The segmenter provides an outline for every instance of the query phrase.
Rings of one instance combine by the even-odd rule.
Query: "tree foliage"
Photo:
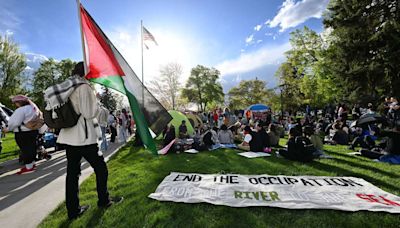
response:
[[[224,99],[224,95],[223,90],[221,85],[218,81],[220,73],[217,69],[213,68],[209,68],[199,65],[191,70],[191,74],[187,81],[186,86],[182,91],[182,96],[186,98],[190,102],[197,103],[200,107],[201,111],[205,111],[209,103],[214,102],[218,103],[222,103]]]
[[[43,92],[49,87],[63,81],[71,75],[73,70],[76,63],[70,59],[66,59],[59,62],[55,61],[55,60],[51,58],[41,63],[41,65],[38,70],[34,72],[33,89],[31,93],[31,96],[34,102],[40,107],[44,107],[44,101]]]
[[[0,102],[7,106],[11,106],[10,96],[23,92],[21,88],[21,83],[23,79],[23,72],[26,66],[26,60],[24,54],[20,53],[18,45],[11,40],[8,36],[2,37],[0,34],[0,92]]]
[[[119,107],[121,103],[122,106],[122,96],[113,91],[106,87],[103,86],[101,87],[103,92],[100,95],[100,101],[104,106],[106,108],[110,111],[116,111]]]
[[[261,80],[256,79],[254,80],[242,80],[237,87],[231,88],[228,93],[229,101],[229,107],[234,110],[244,109],[250,105],[260,103],[267,103],[267,101],[270,97],[270,91],[266,89],[266,82]]]
[[[327,57],[331,63],[330,68],[333,75],[345,89],[345,95],[350,97],[351,100],[378,101],[384,96],[391,95],[400,96],[400,66],[398,63],[400,56],[400,3],[396,0],[362,0],[358,1],[342,0],[343,1],[332,0],[328,7],[329,12],[325,17],[324,22],[325,26],[333,29],[331,34],[333,41],[329,47],[329,51]]]
[[[400,66],[398,62],[400,54],[400,2],[396,0],[331,0],[324,18],[325,32],[318,34],[306,27],[302,30],[297,30],[291,33],[290,41],[292,45],[292,49],[286,53],[287,60],[281,66],[277,73],[280,83],[284,85],[283,97],[288,98],[294,95],[296,102],[285,99],[286,105],[295,108],[305,104],[310,104],[315,107],[320,107],[329,103],[348,102],[369,103],[379,103],[384,96],[400,96]]]

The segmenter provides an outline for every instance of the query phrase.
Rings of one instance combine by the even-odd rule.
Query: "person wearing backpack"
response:
[[[24,165],[17,173],[18,175],[34,171],[36,167],[35,163],[36,153],[37,153],[36,146],[36,141],[38,134],[38,129],[43,126],[43,122],[41,122],[40,117],[41,113],[37,106],[27,97],[23,95],[17,95],[12,98],[12,102],[14,103],[17,108],[13,113],[10,118],[8,122],[8,129],[5,131],[14,131],[15,136],[15,140],[17,144],[21,151],[21,157],[23,161]]]
[[[83,62],[79,62],[75,67],[73,71],[73,76],[62,83],[48,88],[45,92],[45,99],[48,106],[45,110],[53,110],[57,114],[58,118],[68,118],[58,111],[68,103],[71,104],[69,111],[77,114],[78,118],[74,125],[70,127],[61,127],[57,142],[66,145],[67,168],[66,185],[66,206],[68,214],[68,218],[72,220],[83,214],[90,206],[80,206],[78,195],[79,191],[79,181],[81,161],[83,156],[93,168],[96,175],[96,183],[98,199],[97,204],[99,208],[106,208],[115,203],[121,202],[123,197],[110,197],[107,187],[108,171],[104,158],[98,147],[98,141],[101,140],[101,132],[96,117],[99,111],[95,94],[90,85],[84,78],[84,67]]]
[[[311,142],[308,138],[304,137],[303,137],[301,132],[299,132],[297,128],[291,128],[289,131],[289,139],[287,143],[287,149],[280,149],[278,154],[289,160],[304,162],[309,162],[313,160],[313,153],[315,150]]]

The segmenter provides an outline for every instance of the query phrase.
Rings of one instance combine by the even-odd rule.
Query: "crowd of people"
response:
[[[385,99],[380,115],[371,103],[364,108],[355,103],[351,110],[344,103],[334,107],[330,104],[321,110],[313,110],[308,105],[303,114],[293,113],[282,113],[275,117],[270,109],[263,115],[257,117],[249,110],[232,112],[227,108],[219,108],[211,112],[197,114],[202,123],[194,127],[194,133],[188,133],[188,123],[184,119],[179,126],[168,125],[163,132],[163,147],[173,144],[169,150],[179,153],[191,148],[198,151],[211,150],[219,148],[235,148],[246,151],[270,153],[275,150],[277,155],[290,160],[309,162],[316,158],[328,158],[323,149],[324,144],[346,145],[352,150],[361,147],[360,151],[361,155],[385,162],[400,164],[400,105],[395,97]],[[54,121],[54,125],[60,124],[57,142],[65,146],[67,161],[66,202],[69,218],[73,219],[82,214],[88,208],[79,204],[78,193],[78,182],[80,171],[81,158],[84,157],[94,169],[97,179],[98,203],[99,207],[107,207],[114,203],[122,201],[122,197],[110,197],[107,188],[108,171],[102,152],[107,151],[109,144],[106,138],[107,131],[111,134],[111,143],[127,141],[129,135],[134,133],[134,122],[132,116],[126,109],[118,110],[115,114],[101,105],[91,86],[84,78],[83,62],[76,64],[72,77],[57,86],[50,87],[45,91],[46,109],[42,112],[34,102],[24,95],[17,95],[11,98],[16,109],[8,120],[0,114],[0,124],[6,126],[3,131],[13,131],[16,142],[21,151],[21,158],[24,165],[16,174],[22,174],[35,171],[40,138],[49,130],[43,120],[49,118],[48,126],[53,119],[61,119],[61,122]],[[285,147],[280,146],[279,141],[288,133],[288,141]],[[97,145],[100,140],[100,149]],[[69,114],[65,115],[66,109]]]
[[[46,101],[46,108],[42,110],[31,100],[27,96],[19,95],[12,97],[12,101],[16,108],[7,121],[2,120],[5,125],[4,132],[13,131],[15,136],[15,140],[20,150],[24,166],[15,174],[19,175],[36,171],[36,164],[38,144],[41,135],[50,130],[47,125],[59,126],[57,143],[62,144],[66,150],[67,165],[66,188],[66,205],[69,219],[74,219],[83,214],[90,206],[80,205],[78,196],[79,186],[79,178],[81,170],[81,158],[85,158],[93,168],[96,175],[96,179],[98,198],[98,207],[105,208],[122,201],[124,197],[110,196],[107,188],[108,170],[102,152],[106,151],[108,146],[105,134],[109,127],[112,134],[111,142],[115,142],[117,134],[115,129],[119,128],[119,140],[125,143],[128,134],[132,134],[133,120],[124,108],[115,116],[105,108],[100,105],[93,88],[84,77],[84,65],[81,61],[74,68],[72,77],[61,83],[45,90],[44,97]],[[99,140],[102,144],[99,150],[98,144]]]
[[[171,151],[181,152],[190,147],[200,151],[205,150],[211,150],[225,145],[247,151],[271,153],[273,147],[279,147],[279,139],[288,134],[288,142],[285,148],[277,148],[277,154],[288,159],[306,162],[318,158],[330,158],[324,152],[324,144],[337,145],[346,145],[352,150],[359,148],[362,156],[397,163],[400,155],[399,143],[400,129],[400,107],[396,98],[387,98],[382,106],[384,109],[380,115],[370,102],[365,108],[356,103],[350,111],[347,105],[341,104],[335,108],[330,105],[321,110],[312,111],[308,105],[304,113],[297,113],[273,116],[271,111],[268,111],[263,119],[255,119],[250,112],[231,112],[226,107],[224,111],[220,108],[208,113],[197,113],[203,122],[201,126],[194,126],[195,130],[192,136],[188,134],[185,120],[179,127],[179,133],[175,138],[175,126],[169,126],[164,132],[164,139],[163,146],[167,145],[176,138],[175,146],[171,147]],[[364,123],[358,121],[366,118],[372,118]],[[181,146],[182,141],[189,142],[187,146]]]

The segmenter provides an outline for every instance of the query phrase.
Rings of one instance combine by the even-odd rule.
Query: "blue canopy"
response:
[[[250,106],[249,105],[248,110],[253,111],[266,111],[270,109],[270,107],[266,105],[262,104],[255,104]]]

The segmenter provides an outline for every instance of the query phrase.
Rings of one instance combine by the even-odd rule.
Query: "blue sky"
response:
[[[152,46],[145,53],[145,81],[153,80],[157,77],[160,66],[169,62],[178,62],[184,67],[183,81],[187,78],[191,68],[199,64],[219,69],[222,75],[221,80],[225,91],[243,79],[252,79],[256,77],[266,80],[270,88],[276,85],[276,79],[273,74],[284,59],[283,53],[289,49],[289,33],[295,29],[307,26],[318,32],[322,32],[323,28],[321,16],[326,7],[328,0],[205,0],[198,1],[194,0],[117,0],[113,1],[99,0],[82,0],[81,2],[103,30],[128,61],[137,74],[141,76],[140,31],[140,20],[143,20],[144,25],[154,36],[160,46]],[[82,55],[76,2],[72,0],[64,1],[45,0],[25,1],[10,1],[0,0],[0,34],[7,34],[19,43],[22,51],[29,54],[28,58],[44,59],[52,57],[58,60],[69,58],[81,61]]]

